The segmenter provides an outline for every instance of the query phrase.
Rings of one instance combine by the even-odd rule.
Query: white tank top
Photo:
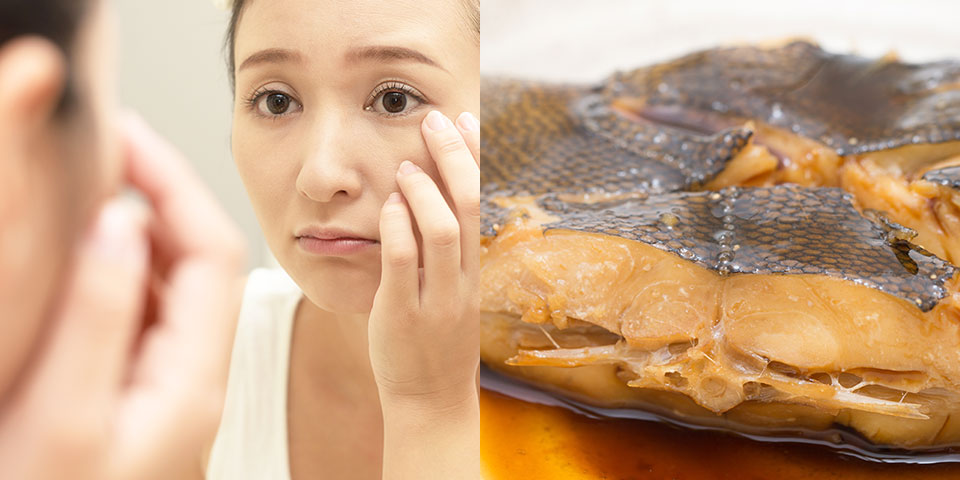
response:
[[[287,395],[292,326],[297,306],[303,293],[287,274],[279,269],[257,269],[250,274],[244,293],[232,354],[225,404],[219,430],[210,454],[206,479],[214,480],[290,480],[287,436]]]

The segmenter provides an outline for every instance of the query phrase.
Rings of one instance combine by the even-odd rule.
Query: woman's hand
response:
[[[94,226],[79,246],[65,292],[42,348],[22,377],[12,399],[0,407],[0,478],[27,480],[65,479],[92,480],[203,478],[202,450],[213,441],[222,409],[232,337],[239,300],[238,280],[244,263],[244,249],[240,235],[174,149],[156,136],[141,120],[129,118],[122,127],[127,142],[128,180],[148,198],[153,212],[139,211],[115,199],[103,207]]]
[[[464,112],[455,124],[438,112],[431,112],[422,124],[422,134],[440,173],[443,187],[411,162],[403,162],[396,177],[402,193],[394,193],[382,208],[380,221],[382,277],[370,317],[370,353],[384,415],[384,479],[479,478],[479,411],[476,377],[479,360],[479,309],[480,173],[478,162],[480,135],[479,123],[473,115]]]

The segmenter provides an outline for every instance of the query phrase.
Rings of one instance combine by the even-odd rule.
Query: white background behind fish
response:
[[[895,50],[904,60],[913,62],[960,58],[960,2],[937,0],[894,1],[890,0],[825,0],[791,1],[768,0],[726,1],[695,0],[684,1],[606,0],[602,1],[564,0],[482,0],[481,73],[519,77],[579,81],[597,81],[615,70],[627,70],[719,45],[771,42],[798,36],[813,40],[832,52],[851,52],[878,57]]]

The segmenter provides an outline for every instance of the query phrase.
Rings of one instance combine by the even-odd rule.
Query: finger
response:
[[[466,143],[476,162],[479,164],[481,158],[480,153],[480,126],[479,121],[476,116],[469,112],[464,112],[456,119],[456,125]]]
[[[458,213],[464,208],[473,206],[468,202],[461,201],[475,199],[479,202],[479,193],[480,173],[477,161],[459,127],[455,128],[452,122],[448,118],[438,111],[432,111],[427,116],[422,125],[422,132],[431,156],[437,164],[444,182],[447,186],[454,201],[454,206]],[[457,193],[474,194],[469,196],[461,195]],[[461,115],[461,120],[471,123]],[[479,132],[475,135],[479,138]]]
[[[430,112],[424,122],[422,130],[429,151],[437,164],[445,185],[453,202],[461,232],[462,269],[466,272],[477,271],[479,262],[480,224],[480,172],[478,164],[466,140],[458,128],[453,128],[453,123],[439,112]],[[469,124],[469,118],[464,118],[462,114],[460,118]],[[473,136],[479,141],[479,130]]]
[[[91,231],[78,249],[62,301],[56,311],[52,336],[41,358],[28,394],[34,404],[48,406],[50,399],[60,402],[69,397],[72,403],[71,415],[82,415],[104,413],[90,410],[111,408],[113,399],[129,367],[128,357],[132,340],[139,326],[146,289],[149,250],[145,232],[145,219],[116,199],[103,207]]]
[[[426,302],[432,302],[434,298],[451,298],[455,296],[460,283],[461,255],[460,227],[457,220],[433,179],[413,163],[406,161],[400,165],[397,177],[398,183],[413,215],[421,237],[424,274],[424,290],[420,296],[428,297]]]
[[[399,308],[419,307],[419,254],[409,209],[401,194],[395,191],[388,198],[381,209],[380,224],[381,260],[382,264],[381,283],[377,295],[378,300]]]
[[[157,232],[165,253],[173,255],[201,253],[215,255],[218,250],[232,255],[235,246],[221,244],[219,232],[226,232],[235,237],[235,229],[228,217],[191,169],[185,158],[171,145],[153,131],[139,116],[129,113],[119,125],[125,144],[128,182],[145,195],[156,210]]]
[[[460,223],[469,222],[474,222],[469,225],[461,225],[464,233],[463,250],[462,254],[464,259],[463,264],[465,274],[472,277],[471,286],[479,283],[480,227],[479,182],[478,180],[477,193],[478,197],[476,201],[477,214],[476,218],[470,219],[462,218]],[[471,112],[463,112],[458,118],[456,124],[475,159],[479,165],[481,158],[480,148],[481,130],[479,120]]]
[[[163,313],[160,321],[149,330],[144,337],[135,378],[115,418],[115,432],[108,478],[142,478],[146,479],[199,478],[205,464],[200,458],[203,450],[214,442],[225,400],[230,356],[243,285],[231,275],[225,275],[221,264],[190,259],[178,262],[172,271],[161,300]]]
[[[178,152],[137,117],[128,117],[122,126],[127,148],[129,182],[144,193],[155,209],[152,232],[154,243],[161,245],[154,250],[161,263],[167,266],[157,301],[158,323],[143,339],[141,364],[156,375],[147,374],[147,378],[161,378],[196,386],[202,391],[218,392],[225,384],[241,290],[238,285],[245,257],[242,238],[232,223]],[[180,371],[183,375],[163,375],[170,371]]]

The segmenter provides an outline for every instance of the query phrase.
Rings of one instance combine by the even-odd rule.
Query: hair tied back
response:
[[[228,11],[232,9],[235,0],[212,0],[214,5],[221,10]]]

